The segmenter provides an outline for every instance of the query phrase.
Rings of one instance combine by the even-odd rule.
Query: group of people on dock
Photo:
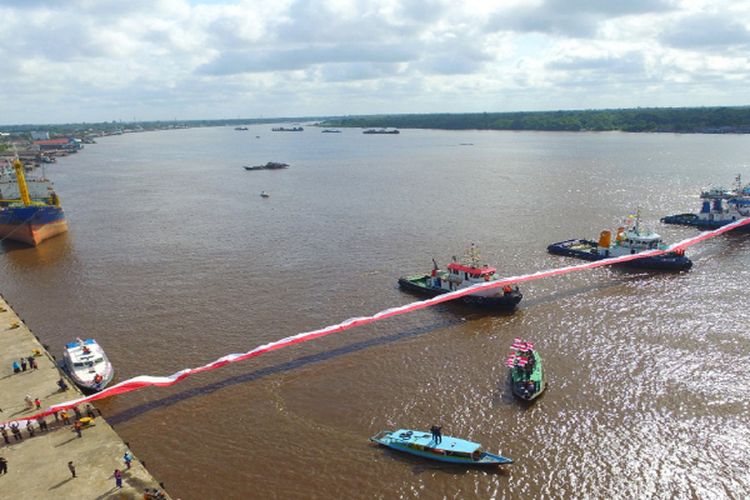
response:
[[[77,406],[72,407],[76,419],[72,423],[74,431],[78,434],[78,437],[82,437],[81,431],[87,425],[92,424],[96,416],[95,409],[89,404],[86,408],[86,415],[84,418],[83,414]],[[16,442],[23,440],[22,430],[17,421],[13,422],[8,425],[0,425],[0,433],[5,444],[11,444],[10,438],[11,434]],[[36,418],[36,429],[31,419],[26,421],[25,429],[29,438],[35,437],[37,432],[45,432],[49,431],[49,427],[45,417],[40,417]],[[71,425],[71,417],[67,409],[59,412],[54,412],[55,424],[59,424],[62,420],[62,425]],[[41,404],[37,397],[37,409]]]
[[[30,370],[34,370],[39,369],[34,355],[26,357],[23,357],[18,360],[13,360],[12,365],[12,369],[14,374],[15,374],[27,371],[27,367]]]

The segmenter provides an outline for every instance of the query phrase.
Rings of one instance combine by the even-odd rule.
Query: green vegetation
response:
[[[717,107],[713,108],[652,108],[534,112],[445,114],[422,114],[355,116],[322,121],[319,125],[327,127],[421,128],[456,130],[472,129],[487,130],[587,131],[667,132],[680,133],[750,133],[750,107]]]
[[[230,126],[276,123],[291,123],[315,121],[322,127],[403,128],[417,128],[459,130],[471,129],[488,130],[588,131],[666,132],[679,133],[750,133],[750,107],[706,107],[702,108],[650,108],[537,112],[409,114],[335,117],[283,117],[252,119],[187,120],[126,122],[118,121],[93,123],[0,125],[0,131],[27,137],[31,131],[48,131],[51,136],[62,135],[108,135],[113,133],[195,127]]]
[[[143,131],[198,127],[231,126],[293,122],[318,121],[329,117],[299,117],[289,118],[283,117],[251,119],[192,120],[137,121],[133,122],[116,121],[92,123],[40,124],[30,124],[0,125],[0,132],[6,132],[21,136],[28,136],[32,131],[49,132],[50,136],[65,135],[73,135],[77,136],[89,134],[96,135],[108,135],[124,131]]]

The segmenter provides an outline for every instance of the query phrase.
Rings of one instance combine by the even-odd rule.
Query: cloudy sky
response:
[[[126,120],[183,119],[400,113],[542,110],[666,106],[750,105],[750,0],[318,0],[0,0],[0,69],[0,124]]]

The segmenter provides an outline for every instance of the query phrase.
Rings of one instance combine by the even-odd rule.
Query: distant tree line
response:
[[[289,117],[206,120],[179,120],[52,124],[0,125],[0,131],[24,134],[33,131],[48,131],[52,134],[78,134],[88,132],[109,132],[122,129],[151,130],[192,127],[229,126],[275,123],[316,121],[322,127],[402,128],[419,128],[457,130],[473,129],[484,130],[592,131],[662,132],[685,133],[750,133],[750,107],[703,107],[699,108],[649,108],[536,112],[408,114],[335,117]]]
[[[489,130],[583,131],[669,132],[676,133],[750,133],[750,107],[713,107],[709,108],[654,108],[529,112],[443,114],[416,114],[353,116],[324,120],[319,125],[327,127],[408,128],[418,128],[460,130],[470,129]]]
[[[16,134],[27,134],[33,131],[48,131],[51,135],[58,134],[79,134],[87,132],[101,132],[106,133],[118,130],[159,130],[175,128],[229,126],[278,123],[286,123],[316,121],[330,118],[317,116],[318,117],[286,117],[264,118],[250,118],[202,120],[169,120],[147,121],[119,121],[88,123],[42,124],[32,124],[0,125],[0,132],[8,132]]]

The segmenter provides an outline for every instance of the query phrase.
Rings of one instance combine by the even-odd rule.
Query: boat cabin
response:
[[[96,344],[93,340],[89,339],[85,341],[79,341],[66,344],[66,347],[69,354],[73,369],[78,370],[87,367],[91,368],[96,364],[104,363],[104,359],[101,352],[97,349],[92,350],[91,347]]]
[[[455,262],[451,262],[447,267],[449,271],[450,277],[458,278],[461,280],[479,281],[483,280],[488,282],[496,272],[496,268],[488,266],[484,266],[479,268],[473,266],[465,265]]]

